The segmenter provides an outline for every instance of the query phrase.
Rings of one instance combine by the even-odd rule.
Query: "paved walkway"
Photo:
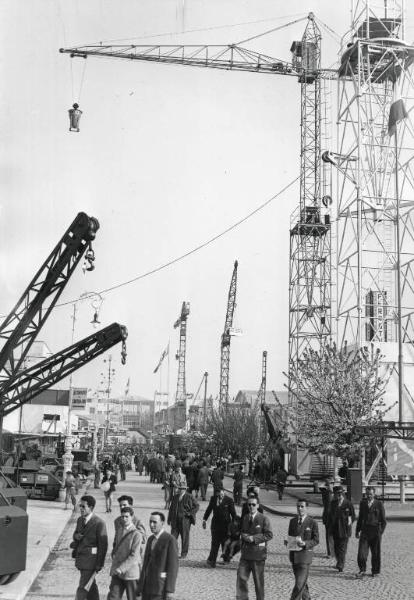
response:
[[[354,536],[350,541],[347,564],[344,573],[339,574],[332,568],[333,561],[325,558],[323,541],[316,549],[310,578],[311,600],[373,600],[414,600],[414,588],[412,582],[412,573],[414,569],[414,556],[412,546],[414,535],[414,523],[390,522],[383,539],[383,564],[382,575],[378,578],[365,577],[362,581],[355,578],[357,542]],[[226,565],[219,565],[213,570],[208,568],[205,561],[208,554],[210,542],[210,532],[201,528],[202,517],[207,503],[201,501],[196,526],[192,528],[189,557],[181,561],[175,600],[234,600],[237,562]],[[73,599],[78,577],[71,558],[69,546],[76,519],[72,518],[52,549],[48,559],[25,597],[26,600],[57,600],[61,598]],[[293,577],[283,541],[288,528],[288,515],[270,514],[274,537],[269,546],[269,556],[266,566],[266,598],[274,600],[289,598],[293,583]],[[126,482],[117,485],[117,494],[128,493],[134,497],[136,513],[147,523],[151,510],[163,508],[163,493],[158,485],[150,484],[147,479],[129,471]],[[117,513],[105,514],[103,495],[100,490],[96,490],[97,504],[97,513],[107,521],[109,537],[113,536],[113,520]],[[108,592],[110,560],[108,555],[104,570],[97,577],[102,599]],[[321,538],[323,538],[323,528],[321,524]],[[249,597],[254,599],[254,590]],[[286,504],[287,508],[294,506]]]

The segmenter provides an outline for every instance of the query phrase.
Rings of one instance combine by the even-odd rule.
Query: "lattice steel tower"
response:
[[[397,362],[396,341],[399,345],[398,356],[402,362],[402,343],[411,348],[414,337],[414,280],[413,276],[414,256],[413,216],[414,198],[414,131],[406,111],[413,107],[413,91],[412,64],[414,60],[414,47],[404,42],[404,22],[403,3],[392,0],[381,2],[356,2],[353,6],[351,31],[341,52],[338,97],[338,150],[336,154],[326,153],[324,159],[334,164],[339,174],[337,194],[338,213],[337,286],[338,339],[360,347],[372,341]]]
[[[290,233],[289,310],[289,359],[295,363],[309,346],[317,349],[331,337],[331,239],[330,216],[327,208],[332,200],[322,180],[321,142],[322,130],[325,124],[322,94],[321,47],[321,35],[311,12],[302,40],[293,42],[291,49],[294,69],[299,72],[299,82],[301,86],[301,153],[300,176],[300,197],[299,208],[292,214]]]
[[[174,324],[174,328],[180,328],[180,340],[179,349],[176,354],[176,358],[178,361],[178,371],[176,395],[175,400],[177,405],[180,405],[186,407],[187,396],[186,391],[186,376],[185,369],[186,349],[187,327],[187,319],[190,313],[190,303],[186,302],[183,302],[180,316]]]

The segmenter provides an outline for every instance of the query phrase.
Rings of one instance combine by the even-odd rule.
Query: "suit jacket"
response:
[[[273,538],[273,535],[268,517],[261,513],[257,512],[251,524],[250,521],[250,514],[243,517],[241,528],[241,534],[246,534],[253,537],[253,542],[247,542],[242,539],[241,546],[241,558],[248,560],[252,560],[261,561],[267,559],[267,542]]]
[[[211,525],[211,530],[226,532],[229,524],[233,520],[236,515],[236,513],[233,500],[228,496],[225,495],[219,505],[217,503],[217,496],[212,496],[203,517],[203,520],[207,521],[211,513],[213,514]]]
[[[116,531],[112,553],[112,563],[110,571],[111,576],[116,575],[122,579],[129,580],[137,580],[140,574],[141,552],[142,537],[135,527],[132,527],[126,531],[120,528]]]
[[[313,548],[319,544],[319,535],[318,526],[316,520],[309,516],[306,516],[301,525],[298,524],[298,516],[295,516],[289,521],[288,536],[300,536],[305,543],[305,547],[301,550],[295,551],[291,551],[289,554],[290,561],[294,564],[311,564],[313,556]]]
[[[374,499],[373,503],[371,507],[368,506],[368,502],[366,498],[363,498],[360,503],[359,512],[356,528],[356,533],[372,533],[376,531],[381,534],[384,532],[387,523],[385,516],[385,512],[383,504],[380,500]]]
[[[186,491],[180,500],[180,494],[173,495],[168,515],[167,523],[173,528],[176,528],[180,518],[188,518],[191,524],[195,524],[196,514],[199,508],[198,504],[191,494]]]
[[[355,510],[352,502],[345,498],[344,498],[340,507],[337,500],[333,499],[330,505],[328,515],[328,527],[334,537],[343,538],[350,537],[352,533],[352,524],[355,519]]]
[[[83,518],[79,516],[73,537],[73,541],[71,545],[73,551],[72,555],[75,559],[75,566],[80,570],[99,570],[103,567],[108,545],[108,540],[105,522],[101,518],[93,513],[90,519],[84,527],[83,522]]]
[[[165,531],[163,531],[152,550],[152,543],[155,536],[151,535],[148,540],[145,551],[143,563],[137,589],[138,594],[155,595],[162,596],[167,593],[174,594],[178,568],[178,549],[176,539],[171,535]]]

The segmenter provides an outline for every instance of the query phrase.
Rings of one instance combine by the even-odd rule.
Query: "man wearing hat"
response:
[[[196,515],[199,508],[199,504],[190,493],[187,492],[187,483],[184,481],[180,481],[178,493],[173,496],[169,510],[167,522],[171,527],[171,534],[177,539],[181,535],[181,554],[180,558],[186,558],[188,553],[190,536],[190,531],[191,525],[195,525]]]
[[[227,538],[228,526],[234,519],[236,515],[233,499],[226,495],[221,487],[211,498],[203,517],[202,527],[206,529],[206,523],[211,513],[213,514],[211,525],[211,543],[210,552],[207,561],[207,565],[212,568],[216,567],[217,554],[221,545],[222,549]]]
[[[349,538],[351,537],[352,531],[352,524],[355,519],[355,512],[353,504],[345,497],[345,490],[340,484],[333,488],[334,497],[331,503],[328,515],[328,528],[332,534],[334,542],[334,551],[337,563],[336,566],[339,572],[343,572]]]

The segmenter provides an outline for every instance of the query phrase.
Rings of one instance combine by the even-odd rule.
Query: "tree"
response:
[[[229,453],[234,456],[244,459],[246,456],[251,460],[262,445],[262,431],[259,424],[260,420],[260,407],[255,408],[239,406],[226,405],[212,410],[208,417],[206,425],[206,434],[212,438],[219,453]]]
[[[386,408],[383,398],[388,380],[389,370],[381,375],[385,368],[381,364],[381,353],[372,346],[358,349],[348,349],[346,342],[340,350],[334,345],[327,344],[320,352],[309,348],[297,362],[291,361],[290,366],[289,382],[286,386],[296,400],[292,415],[291,424],[299,446],[304,447],[314,452],[332,453],[343,458],[359,454],[362,447],[368,445],[369,438],[356,434],[355,427],[359,425],[375,425],[381,423],[384,415],[392,407]]]

